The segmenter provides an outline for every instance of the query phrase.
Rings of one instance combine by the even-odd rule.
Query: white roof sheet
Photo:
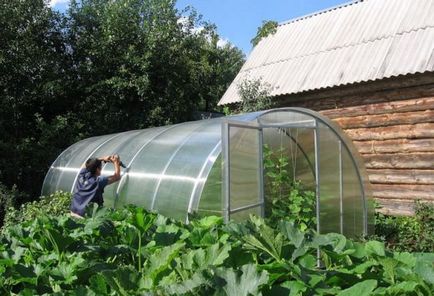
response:
[[[237,86],[239,82],[247,78],[254,79],[260,78],[272,86],[271,96],[276,96],[342,85],[434,70],[434,0],[364,0],[350,3],[286,22],[279,25],[275,34],[263,39],[253,50],[243,67],[219,102],[220,105],[240,101]]]

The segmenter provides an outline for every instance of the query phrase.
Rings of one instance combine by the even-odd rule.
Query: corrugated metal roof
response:
[[[276,33],[265,38],[255,47],[244,65],[220,101],[220,105],[240,101],[237,86],[243,79],[261,79],[272,86],[271,96],[297,93],[305,91],[385,78],[400,75],[434,71],[434,0],[365,0],[350,3],[280,24]]]

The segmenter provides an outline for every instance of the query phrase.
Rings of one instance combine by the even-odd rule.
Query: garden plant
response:
[[[207,217],[184,224],[132,206],[118,210],[92,208],[85,219],[74,219],[67,215],[54,216],[42,215],[3,229],[0,239],[0,290],[6,295],[166,295],[398,295],[432,295],[434,290],[434,254],[424,253],[393,252],[386,249],[384,243],[378,241],[356,242],[334,233],[320,235],[310,231],[302,231],[291,221],[281,220],[272,226],[262,219],[253,216],[246,222],[224,224],[220,217]],[[320,252],[320,261],[316,260],[318,248]]]

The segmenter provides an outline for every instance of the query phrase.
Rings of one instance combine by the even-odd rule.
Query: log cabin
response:
[[[409,215],[413,213],[416,200],[434,202],[434,0],[366,0],[352,2],[280,23],[275,32],[262,39],[253,49],[242,68],[218,104],[232,106],[240,102],[237,85],[244,80],[259,79],[269,87],[273,103],[278,107],[304,107],[318,111],[340,125],[358,149],[365,162],[374,198],[382,207],[381,212],[398,215]]]

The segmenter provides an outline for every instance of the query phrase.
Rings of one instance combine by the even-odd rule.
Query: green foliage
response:
[[[228,106],[224,106],[222,109],[222,113],[226,116],[232,115],[232,111],[231,110]]]
[[[193,221],[188,225],[157,215],[148,213],[139,208],[130,207],[119,210],[99,209],[93,207],[86,219],[75,219],[65,215],[56,217],[39,215],[33,219],[7,227],[0,238],[0,288],[4,295],[64,294],[69,295],[290,295],[432,295],[434,286],[433,254],[390,253],[379,241],[370,241],[364,244],[351,241],[339,234],[316,235],[302,232],[289,221],[281,221],[274,227],[267,225],[262,219],[252,217],[246,222],[224,224],[220,217],[208,217]],[[316,257],[319,248],[323,267],[318,268]]]
[[[434,204],[417,202],[415,205],[415,216],[389,216],[377,212],[375,224],[375,237],[385,241],[388,248],[399,251],[420,252],[434,252]]]
[[[33,220],[37,217],[46,214],[44,213],[49,213],[54,216],[69,213],[69,207],[71,200],[71,194],[59,191],[46,197],[40,197],[40,199],[35,201],[26,203],[19,206],[15,208],[10,204],[7,210],[6,214],[4,218],[4,228],[24,222]]]
[[[300,182],[295,181],[291,173],[291,169],[289,161],[289,157],[285,154],[285,148],[274,151],[267,146],[264,146],[264,167],[266,178],[266,206],[265,210],[266,216],[270,224],[274,225],[281,220],[285,220],[291,222],[303,231],[314,229],[316,224],[316,216],[315,212],[316,204],[315,194],[311,191],[304,189]]]
[[[97,0],[71,1],[69,10],[64,13],[53,11],[45,0],[14,0],[0,2],[0,139],[0,181],[9,188],[16,184],[19,190],[29,193],[28,201],[37,196],[44,176],[49,166],[63,149],[85,137],[190,120],[194,111],[212,111],[216,106],[217,102],[242,65],[244,57],[241,51],[229,44],[221,47],[215,26],[202,21],[194,10],[177,11],[174,0],[131,0],[109,1]],[[205,28],[198,32],[197,27]]]
[[[253,112],[272,108],[273,104],[270,97],[271,88],[269,84],[263,82],[262,79],[254,79],[246,78],[237,85],[238,93],[241,99],[241,105],[239,111],[243,113],[249,112]]]
[[[264,38],[265,38],[271,34],[272,35],[276,33],[278,24],[276,21],[263,21],[263,22],[262,26],[258,27],[256,36],[251,40],[251,44],[254,46],[255,46]]]
[[[7,211],[8,208],[13,207],[15,199],[16,199],[16,191],[14,187],[12,190],[8,190],[5,186],[0,183],[0,228],[3,224],[3,222],[5,218]]]
[[[69,111],[71,98],[65,98],[64,80],[65,46],[62,33],[63,23],[62,16],[51,10],[43,0],[27,0],[23,1],[1,1],[0,6],[0,134],[0,181],[9,188],[16,184],[19,190],[34,193],[38,192],[43,176],[49,163],[53,157],[52,152],[58,153],[58,144],[64,146],[75,139],[68,138],[69,134],[54,121],[55,114],[59,114],[59,107]],[[51,127],[56,126],[51,133],[52,137],[44,134],[39,123],[41,115]],[[55,139],[52,143],[47,143],[48,138]]]

